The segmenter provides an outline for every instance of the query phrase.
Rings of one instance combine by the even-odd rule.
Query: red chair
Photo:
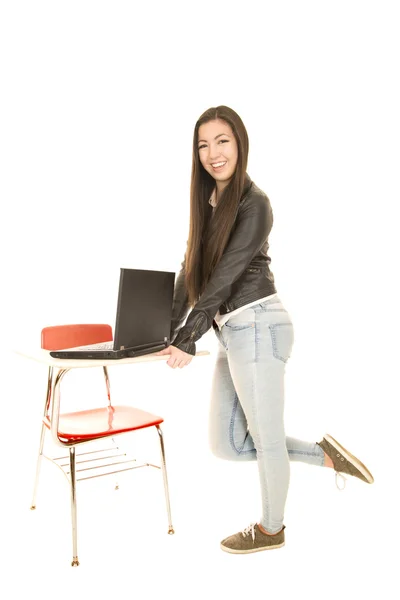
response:
[[[103,366],[108,401],[107,405],[98,408],[69,413],[60,413],[60,386],[62,378],[71,369],[63,367],[49,367],[47,389],[44,413],[42,424],[32,505],[31,510],[36,509],[36,498],[41,462],[44,456],[60,467],[59,461],[69,458],[68,467],[69,471],[63,471],[70,483],[73,548],[72,566],[78,566],[77,535],[76,466],[76,446],[106,438],[112,438],[119,434],[155,426],[158,432],[161,449],[161,468],[163,476],[169,526],[168,533],[173,534],[174,530],[172,525],[163,436],[160,425],[163,419],[145,411],[128,406],[115,406],[111,405],[110,388],[107,367]],[[48,350],[56,350],[110,341],[112,340],[112,328],[107,324],[93,325],[83,324],[46,327],[41,331],[41,348]],[[43,454],[45,435],[48,429],[55,444],[69,449],[68,456],[55,459]],[[121,464],[113,473],[138,468],[138,466],[127,466],[130,461],[121,461],[117,463],[101,464],[90,466],[90,470]],[[89,479],[97,475],[91,475],[80,479]],[[83,457],[90,453],[84,452],[78,456]],[[158,467],[147,463],[139,466],[153,466]],[[106,459],[113,458],[107,455]]]

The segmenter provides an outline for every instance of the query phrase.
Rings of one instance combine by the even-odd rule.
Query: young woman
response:
[[[246,553],[282,547],[285,542],[284,510],[289,486],[289,460],[334,468],[337,477],[340,473],[347,473],[371,484],[374,478],[363,464],[330,435],[326,434],[319,444],[286,437],[284,425],[284,373],[294,342],[293,326],[290,316],[278,296],[270,266],[268,237],[273,223],[273,214],[268,197],[250,178],[246,172],[249,146],[247,132],[238,114],[225,105],[206,110],[197,121],[194,132],[190,204],[190,225],[186,253],[175,284],[170,347],[156,354],[170,354],[167,364],[173,368],[182,368],[190,363],[196,352],[195,344],[212,326],[220,344],[213,377],[210,417],[210,440],[212,451],[219,457],[230,460],[245,461],[257,460],[261,487],[262,519],[220,542],[222,550],[233,553]],[[191,312],[183,325],[190,308]]]

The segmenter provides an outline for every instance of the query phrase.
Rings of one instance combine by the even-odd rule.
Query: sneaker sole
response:
[[[257,552],[267,550],[276,549],[284,546],[285,542],[282,543],[278,545],[264,547],[246,550],[245,551],[232,549],[226,547],[221,544],[220,546],[222,550],[229,553],[238,554],[244,554]]]
[[[327,441],[333,446],[352,464],[366,477],[369,483],[373,483],[374,479],[372,475],[365,465],[357,458],[353,455],[347,450],[336,440],[329,434],[325,434],[324,436]]]

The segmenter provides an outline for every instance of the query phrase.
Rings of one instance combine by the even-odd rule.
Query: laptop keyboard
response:
[[[79,347],[74,348],[74,350],[113,350],[114,343],[112,341],[108,342],[100,343]]]

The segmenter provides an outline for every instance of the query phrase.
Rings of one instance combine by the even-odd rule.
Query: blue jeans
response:
[[[282,529],[290,476],[290,460],[324,466],[324,452],[317,444],[286,437],[284,426],[284,377],[286,364],[290,356],[294,340],[293,324],[289,315],[279,298],[275,297],[254,305],[231,317],[222,327],[213,329],[220,343],[212,383],[209,429],[211,450],[217,456],[224,459],[243,461],[257,460],[261,487],[262,509],[261,525],[270,533],[275,533]]]

